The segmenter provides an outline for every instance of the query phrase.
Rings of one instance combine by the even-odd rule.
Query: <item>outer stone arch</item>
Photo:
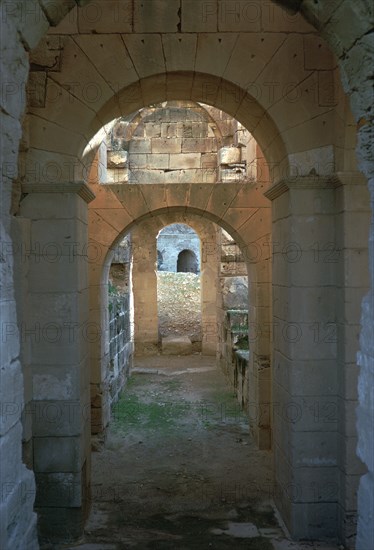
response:
[[[317,26],[321,28],[322,34],[331,35],[333,39],[337,38],[343,41],[345,37],[345,29],[330,33],[331,28],[335,26],[339,30],[339,21],[329,18],[329,7],[332,3],[328,1],[322,2],[317,3],[320,10],[317,19]],[[364,94],[367,87],[364,86],[365,82],[363,80],[362,85],[363,93],[358,92],[354,94],[357,108],[355,111],[356,121],[360,120],[361,116],[364,117],[365,111],[365,98]],[[348,38],[353,35],[352,42],[345,47],[346,51],[354,43],[355,47],[353,48],[356,52],[360,47],[360,36],[364,36],[366,25],[360,25],[359,30],[348,34]],[[370,325],[372,317],[372,292],[367,298],[364,322],[365,327]],[[359,8],[364,9],[369,4],[362,2],[357,2],[353,3],[345,2],[339,2],[341,9],[347,9],[347,4],[354,10]],[[369,362],[369,354],[372,354],[372,340],[367,342],[363,340],[362,348],[363,352],[362,361],[366,357]],[[367,121],[363,117],[363,130],[360,134],[369,136],[367,140],[363,139],[362,150],[364,150],[364,145],[372,134],[367,129]],[[362,536],[358,546],[361,548],[367,548],[368,544],[365,545],[364,536],[364,530],[365,524],[361,529]],[[349,55],[344,57],[348,60],[346,64],[349,70],[354,62],[354,55]],[[74,2],[68,2],[61,0],[60,5],[67,12],[69,8]],[[18,136],[18,113],[11,123],[16,130],[15,134]],[[366,506],[366,500],[361,508],[369,510],[366,515],[369,519],[369,514],[373,506]],[[44,34],[46,26],[40,24],[40,28],[37,33],[41,36]],[[370,175],[372,164],[364,166],[366,175]],[[369,488],[373,485],[373,477],[371,472],[371,478],[367,477],[367,484]],[[352,89],[354,78],[348,78],[349,84],[348,88]],[[24,37],[25,35],[24,29],[16,29],[16,31],[20,30],[20,35]],[[24,88],[24,79],[19,86],[22,92]],[[25,39],[26,48],[31,47],[29,42]],[[292,4],[290,2],[281,2],[282,5]],[[312,2],[304,2],[305,7]],[[365,21],[370,23],[370,18],[365,18]],[[329,22],[325,25],[327,30],[324,30],[324,22]],[[371,527],[367,533],[373,533]],[[365,540],[368,541],[368,535],[365,535]],[[48,5],[43,0],[42,5]],[[362,397],[362,403],[366,402]],[[363,413],[366,412],[363,405]],[[370,495],[370,489],[366,492]],[[17,32],[13,35],[18,37]],[[19,138],[17,137],[15,141],[18,142]],[[335,48],[337,52],[340,48]],[[17,150],[16,146],[13,150]]]

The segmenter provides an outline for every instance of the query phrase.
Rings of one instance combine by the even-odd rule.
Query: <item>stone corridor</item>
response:
[[[309,542],[304,544],[292,542],[278,521],[273,504],[273,485],[270,452],[257,450],[249,433],[247,420],[214,359],[196,354],[185,357],[171,357],[155,356],[137,358],[132,376],[118,404],[114,407],[110,427],[105,442],[96,441],[92,461],[92,507],[81,545],[68,547],[72,550],[169,549],[185,550],[210,548],[217,550],[233,548],[251,550],[334,550],[339,547]],[[46,544],[43,550],[57,547]]]
[[[97,550],[110,546],[194,548],[224,545],[283,549],[290,544],[286,535],[261,530],[277,528],[268,505],[268,482],[272,499],[296,546],[302,541],[335,542],[348,550],[374,550],[374,198],[373,125],[374,4],[368,0],[0,0],[0,172],[1,176],[0,255],[0,484],[0,550],[39,550],[40,545],[96,544]],[[172,224],[187,224],[200,238],[201,337],[187,342],[190,350],[211,358],[182,374],[136,373],[131,383],[128,378],[135,356],[156,355],[163,347],[157,308],[157,236]],[[236,389],[249,421],[225,415],[225,421],[194,406],[213,399],[220,371]],[[257,495],[218,503],[223,478],[233,486],[240,477],[240,487],[251,486]],[[132,416],[139,406],[143,411],[127,435],[120,411]],[[110,284],[110,272],[122,274],[118,289]],[[179,405],[154,406],[162,397]],[[239,529],[255,538],[231,537]],[[214,359],[220,370],[206,370]],[[162,419],[162,447],[157,419]],[[141,362],[137,368],[157,368]],[[200,491],[207,485],[208,500]]]

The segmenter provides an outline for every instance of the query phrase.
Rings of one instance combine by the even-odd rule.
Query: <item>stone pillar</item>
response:
[[[27,223],[16,224],[13,219],[12,241],[8,232],[8,224],[0,221],[0,269],[1,273],[0,294],[1,341],[0,356],[1,360],[0,377],[0,459],[1,496],[0,513],[0,548],[6,550],[16,548],[38,549],[37,532],[37,516],[33,509],[35,497],[35,482],[32,466],[22,447],[22,439],[30,441],[30,429],[25,429],[22,415],[27,397],[28,378],[22,355],[22,326],[19,319],[24,310],[19,311],[19,305],[25,295],[20,289],[23,284],[26,268],[23,256],[21,265],[21,251],[24,234],[28,230]]]
[[[362,300],[369,287],[368,250],[367,246],[370,222],[370,202],[366,179],[361,173],[355,172],[348,174],[338,174],[336,194],[337,230],[336,239],[340,255],[339,260],[339,271],[337,275],[337,323],[338,347],[337,351],[338,371],[338,409],[339,413],[338,434],[339,480],[339,536],[347,548],[354,549],[357,524],[357,491],[360,477],[366,470],[356,453],[357,442],[356,413],[358,398],[358,379],[357,356],[359,345],[361,306]]]
[[[271,329],[272,323],[271,284],[272,280],[271,265],[271,211],[270,203],[265,207],[259,208],[258,226],[253,225],[250,229],[250,233],[253,240],[244,251],[247,260],[248,278],[248,328],[249,347],[248,370],[248,413],[250,430],[259,449],[270,449],[272,444],[272,430],[271,407],[272,398],[271,389],[271,367],[272,363],[271,348]]]
[[[133,269],[132,273],[134,304],[134,333],[135,355],[157,354],[158,350],[158,322],[157,299],[157,246],[156,235],[146,222],[132,229]]]
[[[336,275],[339,265],[340,255],[336,244],[335,227],[335,182],[333,178],[299,177],[275,184],[265,195],[273,201],[273,423],[273,438],[275,469],[275,501],[293,537],[297,538],[318,539],[337,536],[339,488],[338,435],[339,427],[337,361],[337,300]]]
[[[364,550],[374,545],[374,432],[373,428],[374,422],[374,313],[374,178],[370,178],[368,182],[371,213],[371,222],[369,232],[369,274],[371,286],[362,303],[360,345],[360,350],[357,356],[359,368],[358,391],[359,405],[356,410],[357,414],[356,420],[358,435],[357,453],[365,465],[366,473],[360,479],[358,494],[358,522],[356,550]]]
[[[38,513],[40,538],[44,541],[72,541],[81,536],[88,507],[90,478],[90,406],[88,344],[90,338],[88,322],[88,268],[85,250],[87,243],[87,203],[95,197],[85,184],[55,184],[48,185],[26,184],[22,190],[26,196],[21,203],[21,216],[30,220],[29,265],[27,280],[28,288],[28,313],[22,324],[23,337],[29,346],[30,370],[32,385],[32,400],[24,415],[31,415],[32,423],[34,468],[37,488],[35,505]]]

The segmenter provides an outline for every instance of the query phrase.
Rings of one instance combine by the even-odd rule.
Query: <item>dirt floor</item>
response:
[[[247,422],[223,376],[216,368],[214,359],[193,355],[186,357],[157,357],[137,358],[133,375],[113,413],[113,417],[106,441],[99,450],[92,455],[92,508],[81,544],[74,547],[83,550],[157,549],[161,550],[224,549],[268,550],[336,549],[312,543],[299,544],[291,542],[279,524],[272,500],[271,456],[268,451],[257,451],[249,434]]]

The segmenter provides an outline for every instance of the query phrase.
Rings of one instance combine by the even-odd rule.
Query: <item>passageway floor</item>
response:
[[[220,549],[273,550],[334,550],[339,547],[315,543],[296,543],[291,541],[277,519],[278,515],[273,505],[273,487],[270,452],[257,450],[248,430],[248,422],[213,358],[192,355],[185,357],[158,357],[137,358],[132,376],[118,404],[114,407],[111,424],[104,441],[92,455],[92,499],[91,512],[86,525],[84,540],[69,549],[92,550],[150,549],[161,550]]]

